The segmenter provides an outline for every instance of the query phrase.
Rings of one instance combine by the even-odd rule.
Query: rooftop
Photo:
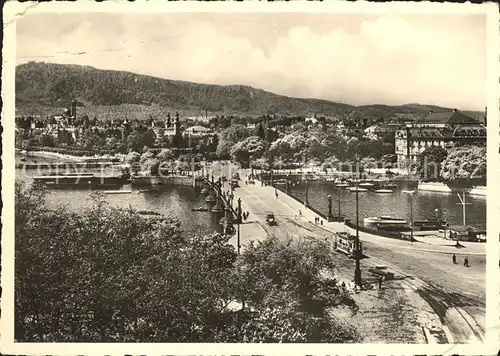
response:
[[[431,111],[428,115],[420,119],[415,120],[414,124],[446,124],[450,125],[467,124],[479,124],[479,122],[475,119],[462,113],[461,111],[455,109],[451,111],[441,112],[435,112]]]

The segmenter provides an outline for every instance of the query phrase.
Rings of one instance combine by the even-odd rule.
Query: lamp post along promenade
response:
[[[413,190],[410,191],[406,190],[401,191],[406,194],[408,194],[410,201],[410,241],[414,241],[414,236],[413,209],[413,194],[416,192]]]
[[[360,255],[360,251],[359,228],[359,181],[361,177],[361,170],[359,166],[359,157],[357,157],[357,162],[358,176],[356,180],[356,188],[355,192],[356,198],[356,225],[355,256],[355,262],[356,260],[354,279],[355,284],[359,287],[361,286],[361,282]]]
[[[240,226],[242,219],[241,199],[242,198],[238,198],[237,203],[238,203],[237,218],[237,250],[238,256],[240,253]]]
[[[331,222],[334,220],[332,212],[332,199],[331,195],[328,195],[328,221]]]

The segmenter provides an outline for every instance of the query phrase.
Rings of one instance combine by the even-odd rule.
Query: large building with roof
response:
[[[395,135],[395,151],[399,165],[409,162],[415,162],[420,154],[428,147],[437,146],[449,149],[458,144],[486,145],[486,127],[474,119],[455,109],[455,110],[444,112],[431,112],[424,117],[406,125],[405,127],[397,131]]]

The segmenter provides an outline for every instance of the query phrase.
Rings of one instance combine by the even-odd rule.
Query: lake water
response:
[[[361,224],[364,216],[378,216],[387,215],[409,219],[411,215],[410,197],[399,189],[390,194],[380,194],[368,191],[358,193],[359,220]],[[430,219],[436,219],[435,209],[440,209],[446,212],[446,216],[450,225],[461,225],[463,215],[459,197],[455,194],[420,191],[416,191],[413,195],[413,220]],[[310,205],[327,216],[328,212],[328,195],[332,195],[332,210],[334,216],[338,216],[338,188],[332,183],[310,183],[308,190],[308,200]],[[466,202],[471,204],[466,206],[466,223],[481,228],[486,228],[486,197],[466,195]],[[356,193],[341,188],[340,192],[341,210],[341,216],[345,216],[355,223],[356,215]],[[291,188],[291,194],[304,201],[306,194],[306,188],[305,183]]]
[[[104,199],[110,204],[124,208],[132,207],[137,210],[143,210],[153,211],[177,218],[180,221],[182,229],[189,231],[205,232],[210,231],[220,231],[221,227],[218,223],[221,217],[220,215],[215,215],[209,212],[193,212],[191,209],[198,206],[207,207],[204,197],[192,187],[177,186],[173,187],[168,187],[159,187],[157,191],[153,192],[141,193],[137,190],[133,190],[131,194],[112,194],[104,195]],[[58,208],[62,205],[68,210],[77,211],[89,206],[92,203],[90,198],[93,191],[85,189],[67,189],[65,190],[51,190],[46,202],[49,207]],[[30,183],[33,181],[32,177],[44,172],[44,170],[26,170],[16,169],[16,180]],[[26,162],[31,162],[35,160],[39,163],[53,161],[61,161],[57,159],[33,157]],[[24,156],[16,153],[16,163]],[[125,185],[120,189],[127,190],[132,189],[130,185]]]
[[[135,191],[129,194],[106,195],[105,199],[111,204],[125,208],[131,206],[138,210],[149,210],[154,211],[178,218],[183,229],[188,230],[202,229],[204,231],[220,229],[219,221],[220,216],[216,217],[209,212],[194,212],[190,209],[199,206],[206,206],[204,199],[193,187],[162,187],[158,192],[142,193]],[[413,196],[413,208],[414,220],[427,219],[436,219],[435,208],[445,211],[450,224],[462,224],[462,206],[457,195],[444,193],[417,191]],[[387,215],[410,219],[410,197],[398,190],[391,194],[379,194],[372,192],[359,192],[359,215],[361,224],[364,216],[376,216]],[[308,190],[308,200],[310,205],[326,215],[328,211],[327,195],[332,195],[333,216],[338,216],[338,189],[331,183],[310,182]],[[53,190],[47,200],[48,205],[55,207],[63,204],[69,209],[78,210],[90,204],[90,190]],[[466,223],[481,228],[486,228],[486,197],[466,195],[466,201],[471,204],[466,206]],[[343,189],[340,190],[341,214],[355,222],[355,193]],[[34,171],[22,171],[16,168],[16,179],[31,182],[32,176],[39,173]],[[305,199],[306,185],[302,184],[291,188],[291,194],[300,199]],[[34,158],[39,162],[59,159]],[[24,156],[16,153],[16,161]],[[132,189],[129,185],[121,189]]]

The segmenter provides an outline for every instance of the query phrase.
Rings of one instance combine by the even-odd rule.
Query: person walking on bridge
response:
[[[464,265],[465,267],[469,267],[469,264],[468,257],[465,257],[464,260]]]
[[[456,264],[456,256],[454,253],[452,257],[453,264]]]

